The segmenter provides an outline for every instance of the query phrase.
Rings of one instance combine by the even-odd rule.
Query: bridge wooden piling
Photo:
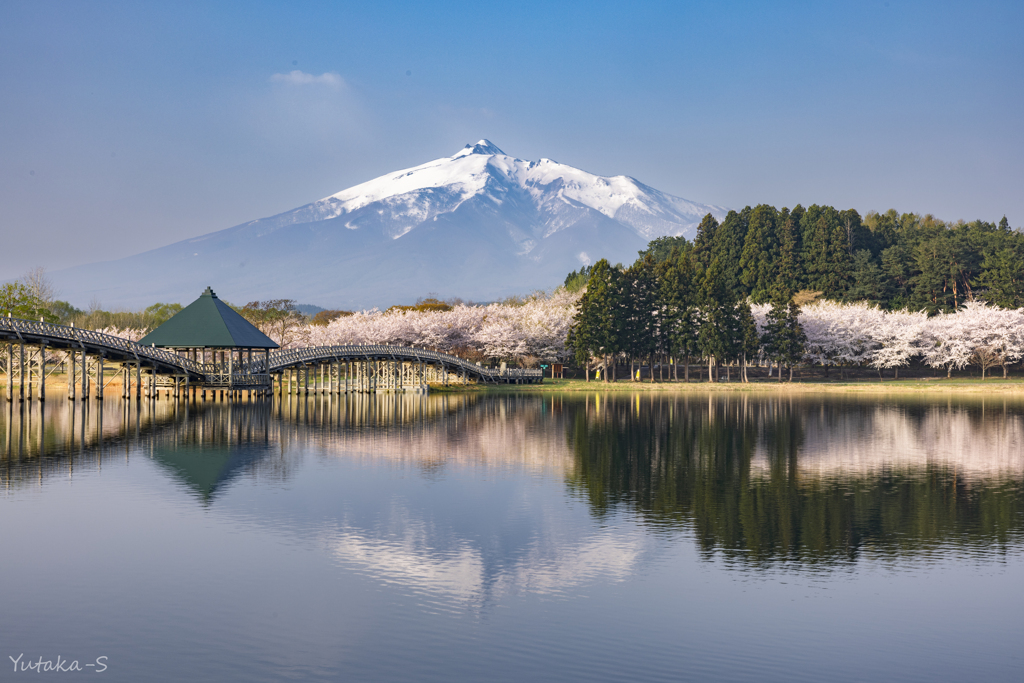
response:
[[[19,400],[24,402],[25,396],[25,345],[23,340],[19,345]]]
[[[68,386],[68,399],[72,401],[75,400],[76,370],[76,353],[73,348],[69,350],[68,357],[68,367],[66,375]]]
[[[46,396],[46,343],[44,340],[40,345],[39,374],[39,398],[40,402],[45,402]]]
[[[82,357],[80,365],[81,373],[80,400],[85,401],[89,398],[90,389],[88,371],[88,356],[83,346]]]

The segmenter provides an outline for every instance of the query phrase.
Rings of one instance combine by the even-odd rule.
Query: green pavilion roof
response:
[[[140,340],[141,344],[172,348],[252,348],[267,349],[280,346],[218,298],[208,286],[199,298]]]

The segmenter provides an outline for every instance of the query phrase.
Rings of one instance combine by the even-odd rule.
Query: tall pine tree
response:
[[[778,213],[774,207],[762,203],[751,211],[740,261],[741,271],[741,281],[754,304],[768,301],[772,288],[777,280],[777,267],[780,254],[778,223]]]

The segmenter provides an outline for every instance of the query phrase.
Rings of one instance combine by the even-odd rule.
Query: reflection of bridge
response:
[[[47,373],[47,351],[64,352],[69,366],[69,398],[74,398],[76,384],[84,400],[95,382],[95,396],[103,397],[105,363],[121,367],[123,396],[130,396],[133,377],[137,397],[155,397],[159,388],[166,388],[177,398],[185,391],[208,388],[265,395],[271,392],[276,379],[278,392],[332,393],[425,390],[429,383],[474,382],[502,384],[542,382],[542,370],[486,368],[452,355],[415,348],[383,345],[336,346],[278,350],[239,362],[202,363],[170,350],[140,344],[126,339],[79,328],[7,317],[0,319],[0,341],[7,342],[7,399],[14,400],[16,384],[18,399],[31,398],[34,385],[40,399],[44,399]]]

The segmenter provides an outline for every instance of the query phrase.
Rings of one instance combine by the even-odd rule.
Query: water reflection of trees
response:
[[[5,405],[0,420],[0,483],[7,491],[102,467],[113,458],[148,457],[206,505],[229,483],[247,475],[264,482],[288,480],[307,454],[414,467],[427,477],[447,467],[499,467],[541,472],[563,478],[597,515],[631,510],[653,528],[686,529],[704,552],[755,563],[786,561],[829,564],[863,556],[920,556],[943,550],[986,552],[1021,544],[1024,516],[1024,407],[1000,402],[952,403],[938,402],[644,394],[639,396],[466,395],[310,397],[266,404],[94,402]]]
[[[654,399],[646,397],[591,399],[576,408],[567,436],[576,461],[569,484],[600,516],[626,505],[654,525],[683,526],[692,530],[703,552],[752,563],[788,560],[810,563],[852,560],[865,553],[880,557],[929,553],[945,549],[970,552],[1021,543],[1024,491],[1021,447],[1024,428],[1020,411],[978,406],[870,403],[741,397],[672,397]]]

